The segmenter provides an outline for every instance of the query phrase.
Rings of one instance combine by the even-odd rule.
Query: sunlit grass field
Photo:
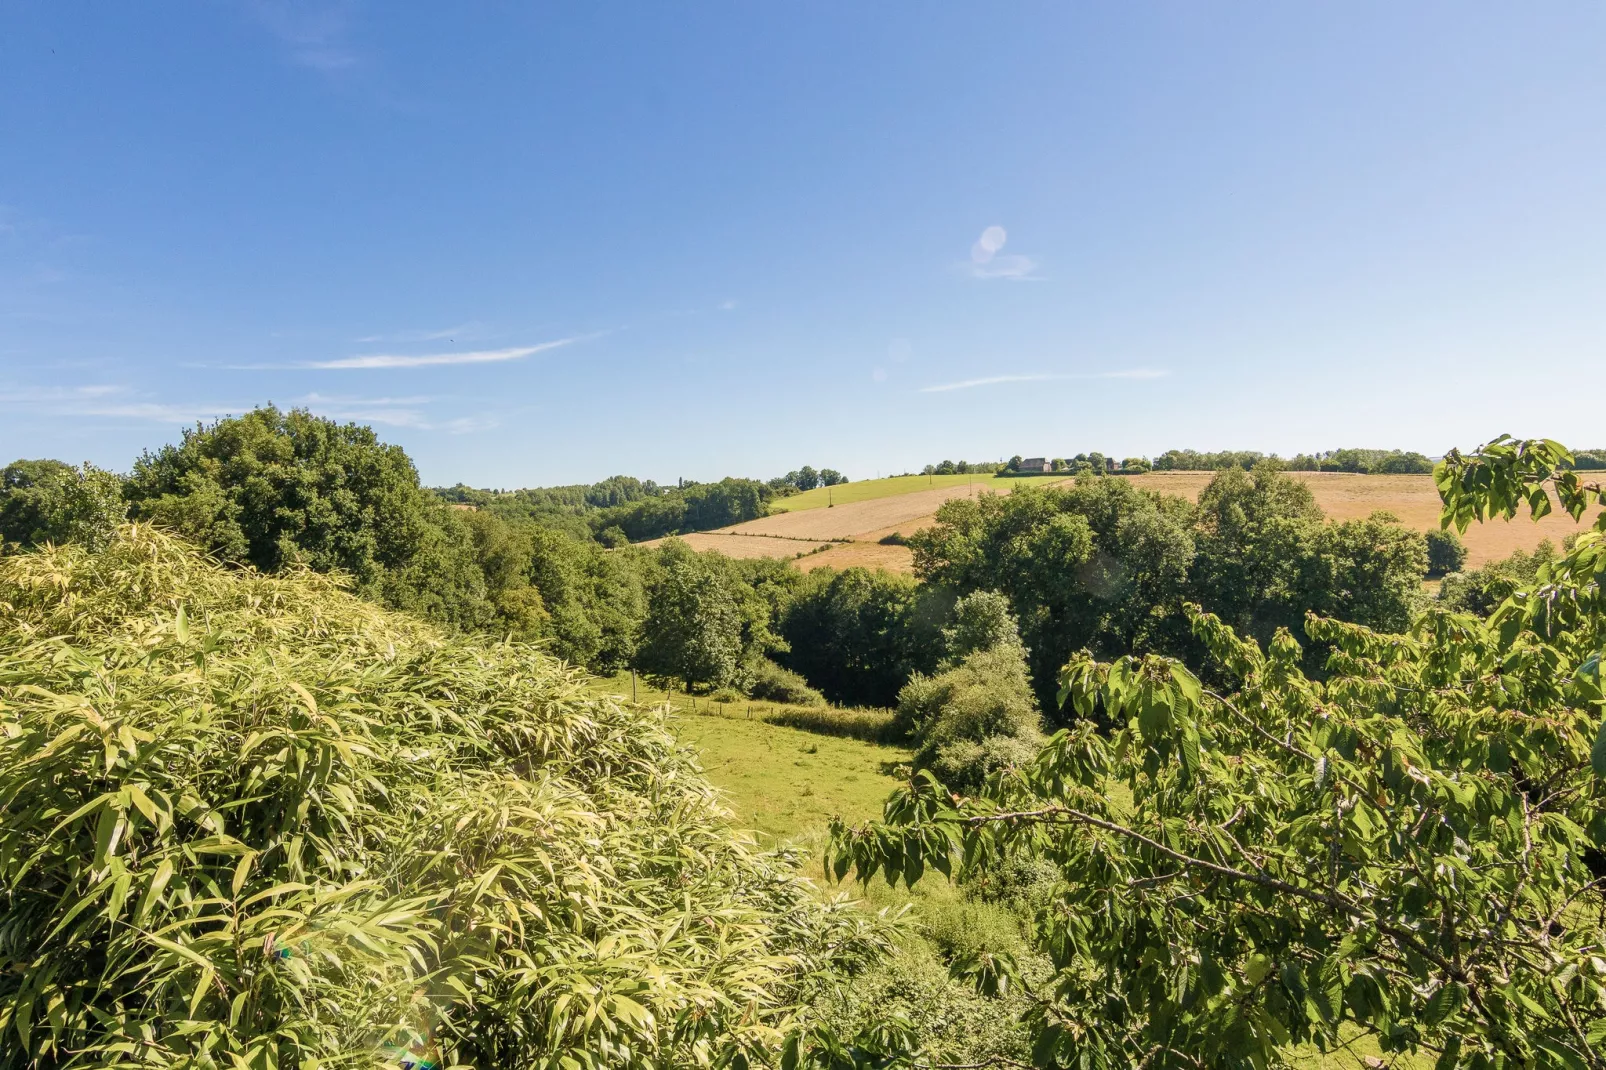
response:
[[[965,902],[964,891],[932,872],[912,890],[893,889],[879,876],[868,887],[850,883],[839,890],[827,881],[820,862],[830,820],[837,815],[852,823],[878,818],[886,797],[900,782],[899,769],[911,756],[907,748],[807,732],[744,715],[744,705],[719,706],[699,696],[694,713],[690,696],[670,691],[669,702],[677,711],[670,724],[677,737],[697,750],[710,781],[723,792],[735,826],[752,831],[761,843],[794,845],[804,850],[803,870],[827,892],[846,891],[872,909],[910,910],[911,925],[955,923],[980,910],[986,921],[999,910]],[[1374,1040],[1356,1034],[1348,1048],[1324,1054],[1309,1048],[1297,1054],[1293,1064],[1305,1070],[1334,1070],[1383,1065],[1405,1070],[1427,1070],[1433,1060],[1383,1057]],[[662,689],[640,696],[643,701],[663,702]],[[619,693],[620,677],[607,682],[609,692]]]
[[[1069,478],[1065,472],[1038,476],[1002,477],[992,474],[946,475],[921,475],[901,476],[852,482],[829,488],[818,488],[773,501],[770,505],[770,512],[788,512],[825,507],[829,504],[843,504],[940,488],[971,485],[997,490],[997,483],[1013,484],[1062,481]]]

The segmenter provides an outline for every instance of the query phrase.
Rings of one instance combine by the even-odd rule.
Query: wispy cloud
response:
[[[97,418],[130,419],[172,425],[184,425],[217,418],[230,413],[245,411],[250,406],[206,403],[170,403],[143,399],[124,387],[107,384],[95,384],[72,388],[18,388],[0,391],[0,410],[21,411],[32,414],[72,418]]]
[[[383,342],[421,342],[483,337],[486,333],[484,325],[476,321],[469,321],[457,325],[436,330],[407,330],[386,334],[372,334],[353,339],[360,344],[369,344]]]
[[[298,3],[287,0],[256,0],[249,6],[257,20],[285,46],[293,62],[328,75],[344,72],[360,65],[361,56],[347,41],[350,5],[345,3]]]
[[[1145,379],[1156,379],[1166,376],[1168,372],[1145,369],[1132,369],[1099,373],[1078,373],[1060,374],[1054,373],[992,376],[924,387],[918,392],[944,392],[1009,383],[1076,380]]]
[[[428,396],[366,398],[333,396],[311,393],[298,400],[297,404],[325,417],[359,423],[461,434],[490,429],[499,425],[495,417],[482,414],[441,420],[426,414],[425,408],[439,399]]]
[[[968,268],[972,277],[982,279],[1001,278],[1022,281],[1035,281],[1042,278],[1034,273],[1039,265],[1034,258],[1022,255],[1001,253],[1008,240],[1007,231],[1000,225],[986,227],[972,247]]]
[[[304,368],[328,370],[379,369],[409,368],[430,366],[499,363],[518,360],[538,353],[564,347],[601,336],[594,334],[570,337],[528,346],[520,346],[489,350],[446,352],[426,354],[366,354],[324,361],[316,361],[290,366]],[[260,370],[265,366],[252,366]]]

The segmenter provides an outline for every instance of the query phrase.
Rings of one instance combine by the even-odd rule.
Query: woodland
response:
[[[1423,535],[1386,516],[1330,521],[1275,457],[1171,451],[1141,465],[1216,472],[1197,502],[1141,489],[1082,456],[1063,485],[952,499],[912,537],[914,576],[697,553],[673,536],[759,517],[780,497],[845,481],[831,469],[665,487],[621,475],[594,485],[511,491],[424,488],[409,457],[365,427],[267,408],[193,429],[118,473],[55,461],[17,461],[0,481],[0,1070],[77,1067],[1095,1067],[1312,1066],[1363,1041],[1379,1060],[1442,1067],[1606,1067],[1606,733],[1602,729],[1606,511],[1569,542],[1466,571],[1458,533],[1476,523],[1606,507],[1590,454],[1503,437],[1436,462],[1395,451],[1341,450],[1312,460],[1340,472],[1432,471],[1444,505],[1442,530]],[[806,881],[795,849],[765,850],[733,830],[712,787],[659,708],[597,695],[588,678],[621,672],[702,695],[774,700],[873,728],[910,755],[879,822],[837,822],[817,853],[833,881]],[[917,960],[897,917],[863,908],[854,889],[945,882],[1010,933],[1007,940],[956,940]]]

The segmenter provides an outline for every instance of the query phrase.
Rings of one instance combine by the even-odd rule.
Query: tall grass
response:
[[[786,866],[726,833],[711,789],[656,716],[586,692],[581,678],[530,647],[456,640],[347,596],[329,577],[226,571],[161,533],[133,525],[100,554],[73,547],[0,558],[0,1070],[69,1067],[364,1067],[423,1058],[490,1068],[701,1065],[775,1043],[823,978],[879,943],[861,913],[822,905]]]

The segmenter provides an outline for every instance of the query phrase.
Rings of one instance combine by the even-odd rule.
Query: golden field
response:
[[[716,549],[735,557],[796,558],[795,566],[807,570],[828,566],[840,569],[857,566],[907,572],[912,569],[912,555],[905,546],[880,544],[880,539],[892,533],[909,534],[933,523],[936,509],[950,498],[1016,489],[1025,482],[992,480],[972,485],[950,485],[825,507],[795,509],[724,529],[684,537],[696,550]],[[1308,485],[1326,516],[1335,520],[1360,519],[1379,511],[1390,513],[1406,526],[1423,531],[1438,528],[1440,501],[1431,476],[1296,472],[1288,474]],[[1559,547],[1566,536],[1588,528],[1558,511],[1536,523],[1521,516],[1512,521],[1496,520],[1472,527],[1462,536],[1469,550],[1468,568],[1508,556],[1515,550],[1530,551],[1546,538]],[[1214,474],[1209,472],[1157,472],[1127,478],[1140,488],[1196,499]],[[1030,485],[1041,486],[1065,481],[1032,480]]]

